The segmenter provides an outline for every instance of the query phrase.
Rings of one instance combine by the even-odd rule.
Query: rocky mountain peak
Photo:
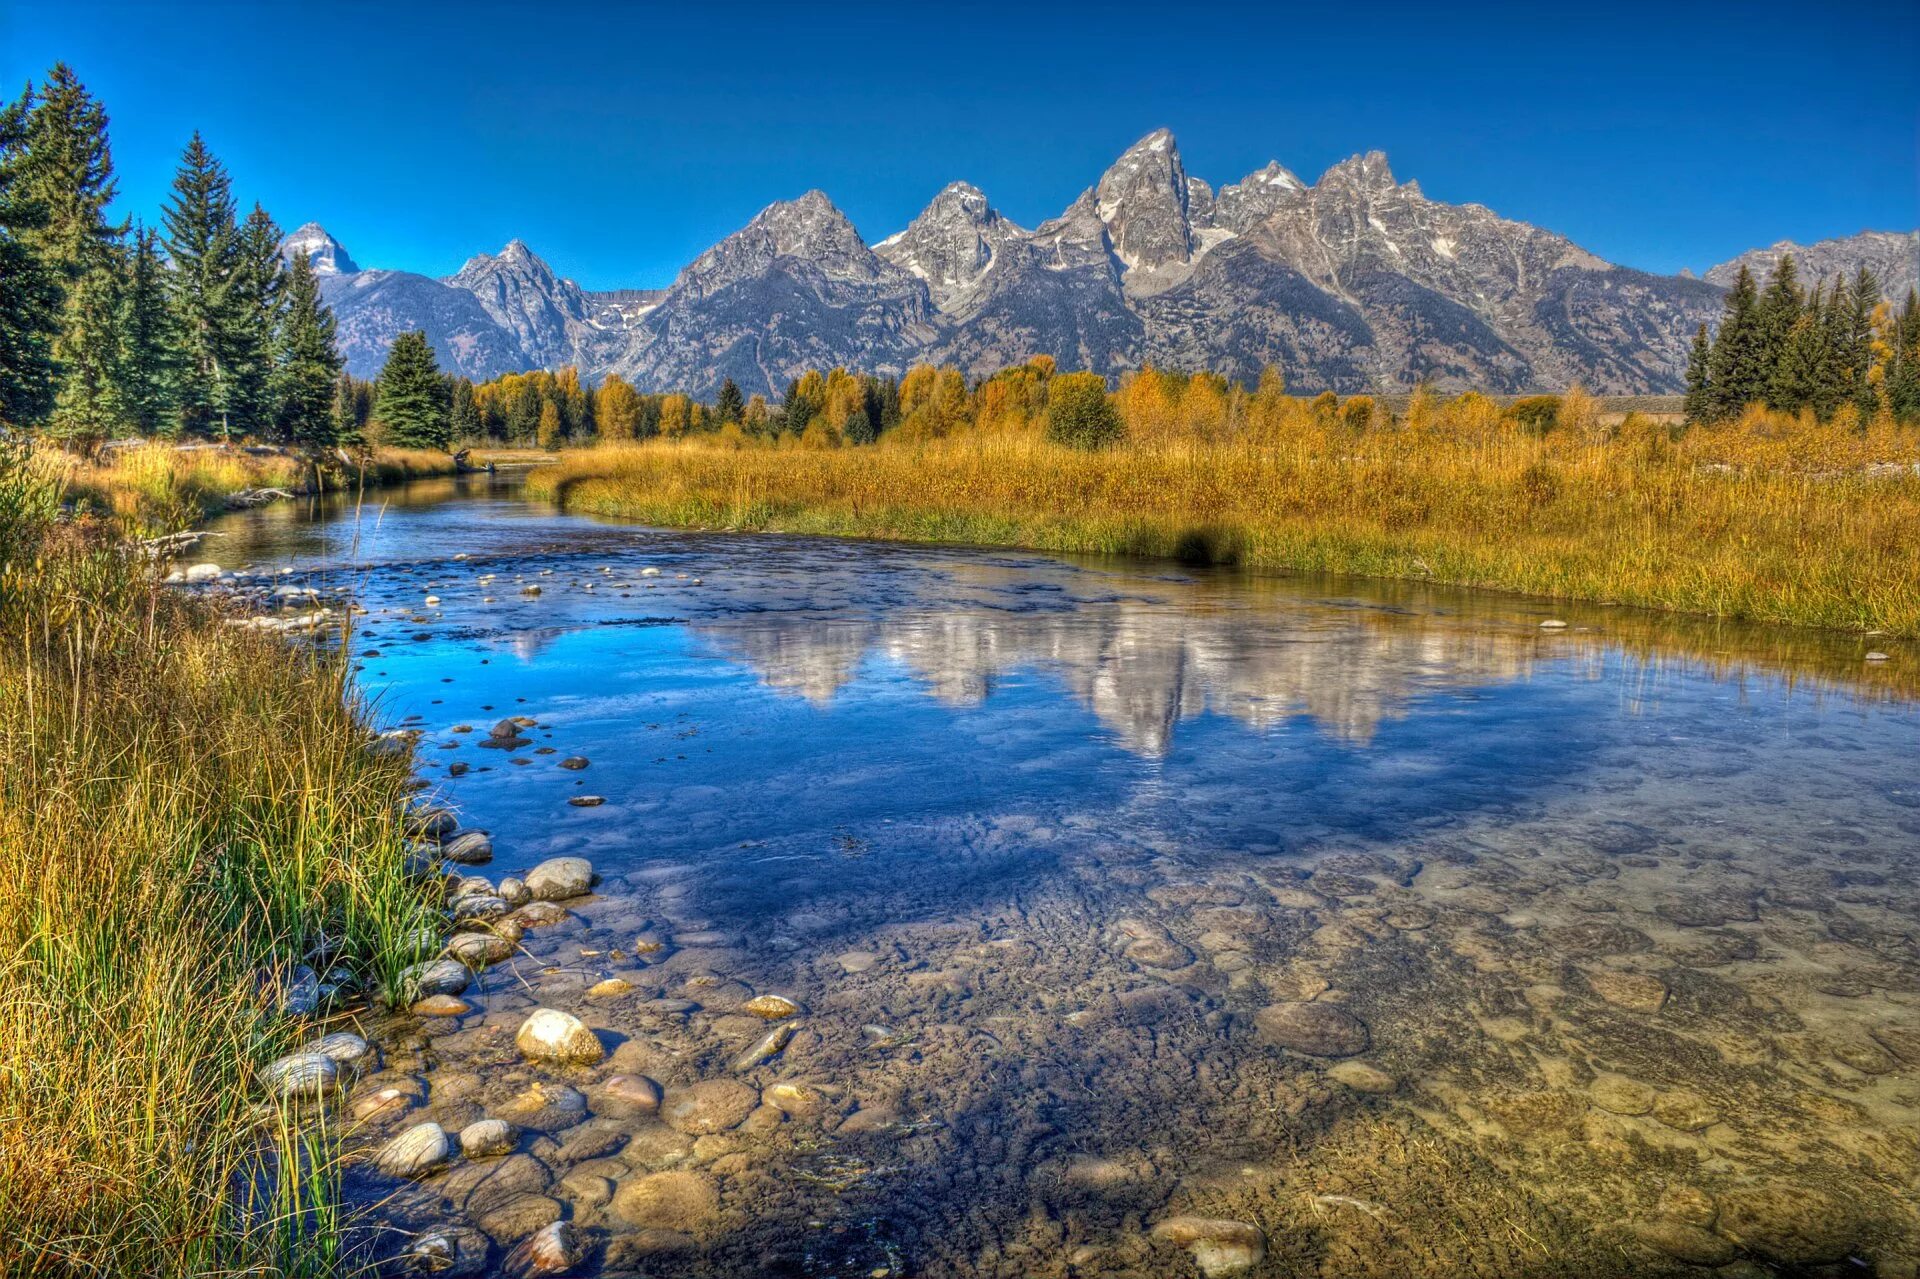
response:
[[[849,219],[821,191],[813,190],[794,200],[777,202],[764,208],[745,227],[714,246],[683,270],[674,288],[704,295],[739,280],[762,274],[781,259],[807,263],[832,280],[871,281],[893,270],[869,249]]]
[[[965,182],[955,182],[943,189],[907,227],[874,247],[876,255],[926,281],[933,301],[942,310],[948,309],[986,271],[1001,248],[1027,234],[996,211],[977,187]]]
[[[325,276],[351,274],[360,270],[340,243],[317,222],[307,222],[282,239],[280,246],[280,254],[283,260],[291,262],[295,254],[305,254],[316,275]]]
[[[1397,185],[1384,152],[1376,150],[1350,157],[1330,167],[1316,184],[1316,188],[1332,185],[1348,187],[1374,192],[1390,191]]]
[[[1151,275],[1163,267],[1191,262],[1195,246],[1189,214],[1188,180],[1172,132],[1159,128],[1134,144],[1103,174],[1094,191],[1097,211],[1108,232],[1114,254],[1130,272],[1142,271]]]
[[[1298,199],[1308,188],[1297,176],[1276,161],[1270,161],[1265,167],[1232,184],[1222,187],[1214,203],[1212,221],[1216,226],[1242,234],[1266,219],[1283,206]]]

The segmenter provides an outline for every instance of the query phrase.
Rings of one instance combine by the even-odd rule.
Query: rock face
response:
[[[1281,368],[1294,391],[1393,392],[1426,380],[1440,390],[1557,391],[1577,380],[1601,394],[1678,392],[1693,328],[1718,318],[1724,287],[1742,260],[1763,272],[1783,250],[1797,253],[1804,276],[1824,277],[1872,266],[1889,296],[1902,296],[1920,274],[1920,233],[1869,232],[1803,247],[1784,242],[1710,269],[1705,280],[1652,275],[1609,264],[1562,237],[1473,204],[1440,203],[1397,177],[1379,151],[1348,158],[1309,184],[1276,162],[1216,189],[1186,171],[1174,136],[1160,129],[1134,144],[1060,215],[1029,231],[1002,216],[975,186],[948,185],[906,228],[871,247],[822,192],[774,204],[687,266],[668,289],[589,293],[557,274],[521,241],[476,257],[444,281],[397,271],[361,270],[324,229],[309,223],[282,245],[315,261],[352,372],[371,377],[398,331],[424,327],[445,368],[479,379],[518,369],[577,365],[590,381],[618,372],[644,390],[711,396],[723,378],[776,398],[792,375],[837,365],[892,376],[921,361],[953,364],[978,377],[1038,355],[1113,378],[1145,364],[1209,369],[1249,382],[1268,364]]]
[[[1862,266],[1875,273],[1883,297],[1899,302],[1910,289],[1920,288],[1920,231],[1900,232],[1864,231],[1854,235],[1827,239],[1804,246],[1785,239],[1763,249],[1753,249],[1705,271],[1704,279],[1721,287],[1731,287],[1741,265],[1745,265],[1761,283],[1783,255],[1792,254],[1802,281],[1819,282],[1839,277],[1852,278]]]

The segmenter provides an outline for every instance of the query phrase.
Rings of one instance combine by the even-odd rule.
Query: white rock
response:
[[[339,1062],[324,1052],[306,1051],[281,1057],[270,1063],[262,1072],[262,1079],[270,1094],[283,1099],[324,1097],[336,1089],[339,1081]]]
[[[191,583],[205,582],[217,579],[222,574],[222,569],[217,563],[209,562],[201,562],[185,568],[182,580]]]
[[[598,1039],[584,1023],[570,1014],[554,1009],[541,1008],[529,1015],[516,1034],[516,1044],[524,1056],[532,1060],[568,1064],[594,1065],[602,1059],[604,1050]]]
[[[451,1143],[444,1129],[437,1123],[428,1121],[407,1129],[388,1142],[375,1157],[375,1167],[389,1176],[404,1178],[418,1177],[433,1172],[451,1158]]]
[[[525,885],[532,897],[539,900],[554,901],[565,900],[587,894],[591,891],[594,878],[592,866],[586,859],[573,857],[559,857],[542,862],[525,876]]]
[[[513,1125],[501,1119],[481,1119],[460,1130],[459,1141],[463,1155],[470,1160],[505,1155],[512,1152],[517,1142],[517,1131]]]

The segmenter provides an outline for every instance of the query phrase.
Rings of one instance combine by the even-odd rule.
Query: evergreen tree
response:
[[[167,276],[180,335],[182,354],[180,401],[183,427],[191,432],[210,433],[223,426],[229,405],[228,388],[229,345],[237,302],[233,283],[238,247],[230,178],[196,131],[185,151],[172,185],[173,195],[165,209],[166,247],[171,266]]]
[[[1793,412],[1812,407],[1818,412],[1832,382],[1832,376],[1826,339],[1828,332],[1819,312],[1822,296],[1816,291],[1812,306],[1801,314],[1788,334],[1782,354],[1775,366],[1769,383],[1768,404],[1777,410]]]
[[[177,430],[180,357],[177,327],[167,294],[167,283],[155,230],[137,229],[129,257],[120,318],[122,371],[120,378],[131,428],[143,435],[168,435]]]
[[[51,353],[56,390],[49,428],[63,439],[86,446],[120,431],[128,403],[119,381],[123,364],[119,329],[125,224],[110,224],[105,213],[116,192],[106,112],[65,63],[55,64],[26,121],[24,191],[44,212],[44,220],[26,236],[62,293]]]
[[[278,249],[282,234],[272,218],[257,203],[239,230],[232,277],[225,344],[228,352],[230,431],[267,434],[276,426],[275,353],[283,306],[284,268]]]
[[[363,421],[357,409],[358,399],[355,380],[343,371],[336,380],[331,404],[336,438],[340,443],[363,443],[362,431]]]
[[[715,413],[720,423],[739,423],[744,415],[745,399],[740,389],[731,377],[725,377],[719,387],[715,404]]]
[[[450,429],[454,439],[462,442],[477,441],[483,437],[484,427],[475,399],[473,382],[464,377],[455,377],[452,382],[450,390]]]
[[[1701,425],[1714,417],[1714,403],[1709,371],[1711,352],[1711,345],[1706,324],[1702,323],[1697,330],[1690,349],[1686,373],[1686,385],[1684,403],[1684,415],[1687,425]],[[1265,379],[1263,374],[1263,393]]]
[[[1890,350],[1887,359],[1884,385],[1890,410],[1897,420],[1907,421],[1920,419],[1920,297],[1911,289],[1900,315],[1891,326]]]
[[[385,434],[386,443],[404,447],[445,449],[449,442],[450,426],[447,407],[434,353],[424,331],[403,332],[395,338],[377,383],[377,397],[374,415]]]
[[[46,210],[27,187],[25,170],[27,165],[26,140],[33,95],[29,89],[14,101],[0,106],[0,424],[16,425],[38,424],[50,412],[53,400],[52,342],[57,330],[60,294],[58,284],[33,243],[33,236],[46,226]]]
[[[1757,325],[1759,336],[1758,364],[1763,388],[1770,387],[1777,366],[1786,353],[1791,334],[1805,306],[1805,299],[1798,277],[1795,261],[1790,254],[1783,254],[1778,260],[1757,305]]]
[[[1762,398],[1767,378],[1759,324],[1757,288],[1749,269],[1742,263],[1725,304],[1725,313],[1714,341],[1709,362],[1709,377],[1714,421],[1735,417],[1749,404]]]
[[[1873,361],[1874,316],[1881,300],[1878,280],[1868,268],[1860,267],[1849,293],[1846,312],[1840,323],[1841,332],[1838,343],[1841,353],[1837,360],[1849,383],[1842,394],[1853,399],[1863,421],[1872,416],[1877,406],[1875,393],[1870,375]]]
[[[311,451],[336,445],[341,435],[336,407],[336,384],[343,366],[335,345],[336,325],[333,315],[321,304],[317,279],[306,254],[294,254],[285,289],[284,308],[279,328],[273,384],[278,431],[283,438]]]
[[[1108,394],[1105,380],[1095,373],[1072,373],[1055,376],[1048,384],[1048,422],[1046,434],[1049,440],[1076,448],[1093,449],[1117,442],[1124,435],[1124,426]]]

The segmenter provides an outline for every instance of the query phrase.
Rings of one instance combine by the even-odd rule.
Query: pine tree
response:
[[[1820,314],[1821,296],[1817,291],[1812,305],[1798,317],[1788,335],[1783,350],[1770,379],[1767,399],[1771,408],[1795,413],[1804,408],[1818,408],[1832,379],[1826,339],[1827,331]]]
[[[1840,360],[1850,383],[1842,393],[1854,401],[1863,421],[1871,417],[1878,404],[1870,374],[1873,360],[1874,315],[1881,302],[1878,280],[1868,268],[1860,267],[1849,293],[1846,313],[1841,321]]]
[[[740,422],[744,413],[745,399],[740,389],[730,376],[724,378],[718,390],[715,406],[715,412],[718,419],[722,424]]]
[[[362,443],[362,420],[357,409],[358,399],[355,381],[349,374],[342,372],[336,381],[332,399],[332,410],[336,439],[341,443]]]
[[[1762,355],[1762,340],[1757,313],[1758,297],[1753,277],[1743,263],[1725,303],[1725,313],[1714,341],[1709,362],[1709,375],[1714,421],[1736,417],[1748,404],[1761,399],[1768,374]]]
[[[373,415],[384,431],[386,442],[401,447],[445,449],[449,442],[450,428],[448,411],[434,353],[424,331],[401,332],[392,343],[377,384],[377,399]]]
[[[228,354],[230,428],[232,432],[266,434],[275,428],[277,416],[274,389],[276,340],[281,326],[285,270],[279,253],[280,228],[257,203],[239,230],[231,286],[225,344]]]
[[[1706,324],[1702,323],[1697,330],[1690,349],[1686,373],[1686,385],[1684,403],[1684,418],[1688,425],[1699,425],[1711,420],[1714,415],[1714,400],[1709,371],[1711,355],[1711,345]],[[1265,379],[1263,374],[1261,393],[1265,393]]]
[[[1759,300],[1756,313],[1759,337],[1758,368],[1762,389],[1770,385],[1774,372],[1785,353],[1793,330],[1805,306],[1805,298],[1798,279],[1796,263],[1790,254],[1782,254]]]
[[[476,441],[482,439],[484,427],[475,399],[473,382],[464,377],[456,377],[451,383],[449,416],[451,434],[455,440],[466,442]]]
[[[122,372],[120,378],[124,393],[126,410],[133,430],[144,435],[170,435],[179,428],[178,405],[180,358],[177,324],[167,296],[167,285],[156,232],[143,227],[136,231],[130,254],[120,316]]]
[[[340,437],[335,388],[343,366],[335,344],[336,324],[333,316],[320,301],[318,283],[306,254],[295,254],[287,277],[282,315],[276,339],[276,356],[273,385],[279,435],[305,449],[316,450],[336,445]]]
[[[39,424],[51,410],[53,401],[52,341],[57,330],[60,294],[59,286],[31,239],[46,225],[46,211],[27,188],[25,179],[27,126],[32,105],[31,89],[14,101],[0,106],[0,424],[17,425]]]
[[[58,378],[54,407],[48,421],[48,432],[74,447],[87,450],[127,429],[131,416],[121,382],[124,360],[120,338],[121,291],[118,272],[111,266],[88,271],[69,287],[63,307],[61,335],[54,345]]]
[[[228,348],[235,307],[233,280],[238,247],[230,178],[196,132],[185,150],[172,185],[173,196],[164,210],[167,254],[172,267],[167,276],[183,349],[180,397],[182,424],[187,431],[208,434],[223,426],[228,408]]]

